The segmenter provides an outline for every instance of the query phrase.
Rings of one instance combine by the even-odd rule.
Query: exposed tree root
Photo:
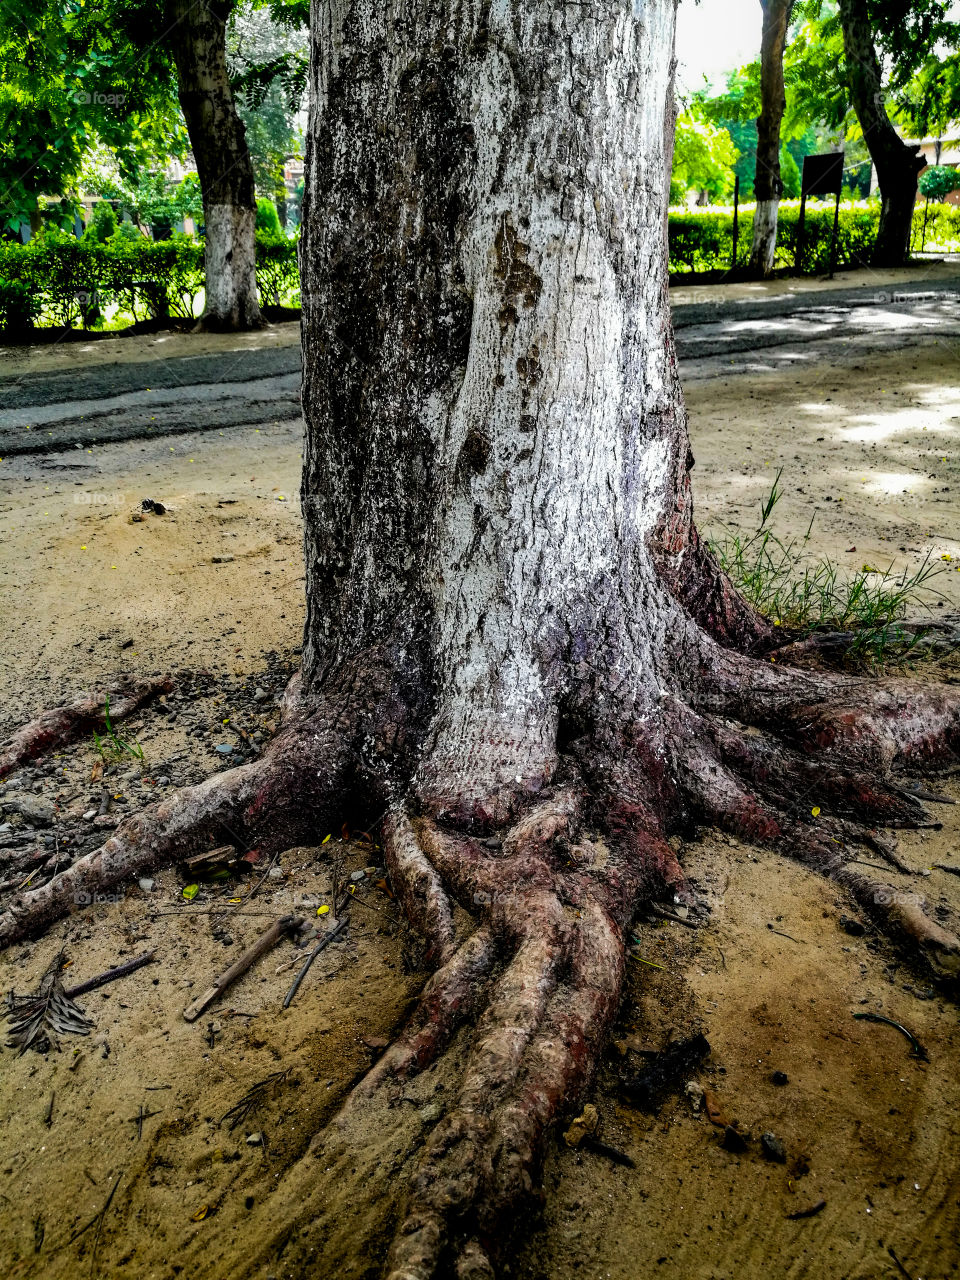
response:
[[[21,764],[46,752],[68,744],[84,734],[104,730],[106,705],[108,699],[110,723],[118,723],[151,699],[172,690],[174,681],[169,677],[143,679],[132,677],[121,681],[109,688],[85,694],[70,704],[49,710],[17,731],[0,751],[0,778],[5,777]]]
[[[950,691],[934,687],[874,685],[824,676],[818,705],[810,676],[754,661],[735,701],[724,678],[698,698],[679,692],[613,723],[596,724],[563,747],[551,786],[520,804],[506,827],[484,817],[457,818],[456,795],[442,806],[420,799],[411,783],[403,800],[388,767],[400,740],[394,688],[359,671],[322,699],[306,704],[292,683],[280,733],[260,760],[208,779],[124,823],[104,845],[41,888],[24,894],[0,918],[0,943],[24,937],[98,893],[222,838],[277,848],[319,832],[336,807],[363,799],[389,807],[382,829],[385,855],[398,899],[437,965],[406,1028],[350,1096],[343,1115],[380,1097],[392,1099],[445,1053],[458,1033],[470,1042],[457,1090],[423,1148],[387,1263],[388,1280],[427,1280],[447,1270],[460,1277],[492,1277],[505,1216],[534,1190],[547,1129],[587,1085],[622,991],[626,930],[641,901],[689,893],[669,836],[696,823],[712,824],[783,852],[837,883],[877,925],[942,978],[960,977],[960,942],[924,913],[919,896],[867,877],[852,863],[860,843],[879,849],[900,873],[910,871],[876,827],[912,827],[930,822],[922,802],[893,770],[953,759],[960,717]]]

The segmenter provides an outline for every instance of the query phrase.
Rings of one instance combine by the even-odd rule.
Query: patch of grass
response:
[[[109,695],[105,696],[105,735],[101,738],[94,729],[93,734],[95,748],[105,763],[116,763],[128,757],[135,759],[140,763],[144,763],[144,752],[140,743],[135,739],[127,739],[119,735],[111,723],[109,712]]]
[[[847,654],[853,659],[874,663],[893,657],[901,659],[917,646],[924,633],[922,629],[899,627],[910,609],[927,609],[938,595],[931,583],[949,567],[927,556],[917,570],[896,570],[892,562],[885,568],[864,564],[853,572],[826,558],[815,558],[808,549],[814,518],[801,538],[781,539],[770,525],[770,519],[784,492],[780,487],[781,469],[761,505],[761,522],[750,535],[730,528],[708,542],[716,559],[743,596],[774,623],[802,637],[816,631],[848,631],[856,633]]]

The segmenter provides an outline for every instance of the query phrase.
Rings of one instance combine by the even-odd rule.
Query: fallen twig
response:
[[[152,962],[157,954],[154,949],[136,958],[66,990],[64,994],[71,1000],[127,975]]]
[[[108,1210],[120,1181],[123,1175],[122,1171],[118,1175],[104,1204],[100,1211],[83,1226],[74,1232],[66,1242],[67,1245],[71,1244],[81,1236],[91,1227],[98,1222],[102,1223],[103,1218]]]
[[[933,863],[934,867],[942,871],[957,875],[960,875],[960,867],[947,864],[937,863]]]
[[[234,981],[245,973],[258,958],[272,948],[283,935],[299,928],[304,921],[300,918],[289,914],[278,920],[264,932],[256,942],[244,952],[222,976],[214,981],[213,985],[184,1010],[184,1019],[189,1022],[195,1021]]]
[[[915,1035],[904,1026],[898,1022],[882,1015],[868,1012],[855,1012],[852,1016],[858,1020],[864,1020],[889,1025],[897,1030],[908,1039],[912,1047],[910,1056],[917,1058],[924,1061],[930,1061],[927,1052]]]
[[[827,1201],[822,1199],[808,1208],[790,1213],[786,1215],[788,1220],[799,1220],[808,1218],[818,1215],[826,1206]]]
[[[346,916],[338,922],[335,928],[324,935],[315,946],[301,968],[287,993],[282,1006],[284,1009],[288,1008],[303,980],[317,956],[349,926],[349,917]]]

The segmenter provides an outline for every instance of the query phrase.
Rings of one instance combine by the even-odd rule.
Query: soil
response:
[[[228,1275],[288,1220],[297,1230],[256,1275],[312,1275],[376,1276],[408,1160],[438,1112],[434,1095],[455,1081],[458,1051],[405,1092],[411,1105],[357,1119],[365,1159],[297,1161],[399,1024],[425,978],[418,950],[381,882],[378,850],[352,830],[358,815],[343,814],[347,830],[316,831],[315,848],[288,850],[272,870],[256,861],[241,879],[203,882],[188,902],[182,869],[166,869],[108,902],[83,906],[37,941],[13,948],[0,962],[4,990],[31,991],[61,945],[71,958],[68,985],[153,948],[156,962],[79,1000],[95,1027],[46,1054],[6,1052],[0,1120],[7,1135],[0,1173],[0,1250],[8,1276],[212,1277]],[[633,1169],[556,1139],[546,1154],[543,1204],[514,1252],[509,1273],[527,1280],[762,1277],[950,1277],[960,1266],[960,1094],[956,1008],[858,919],[840,892],[782,858],[708,831],[682,851],[685,869],[713,907],[708,925],[697,929],[652,917],[638,922],[628,992],[593,1092],[605,1141],[633,1159]],[[297,660],[303,613],[297,498],[301,428],[287,423],[15,460],[0,479],[0,638],[11,660],[0,673],[4,729],[117,671],[174,672],[176,691],[117,728],[134,749],[97,779],[98,755],[88,741],[19,771],[0,793],[0,856],[26,838],[57,854],[95,846],[122,812],[256,752],[276,726],[278,695]],[[945,568],[937,583],[948,610],[960,604],[960,401],[956,352],[933,345],[817,367],[814,377],[744,376],[689,387],[700,524],[755,528],[760,498],[784,466],[778,530],[801,537],[814,514],[809,549],[851,563],[918,565],[929,551]],[[329,926],[334,874],[342,877],[357,872],[349,933],[319,956],[287,1012],[281,1002],[307,952],[284,939],[193,1025],[182,1011],[277,916],[294,911],[308,922],[307,942]],[[929,909],[960,909],[960,879],[934,866],[959,863],[960,807],[937,806],[942,829],[901,834],[900,851],[917,876],[877,873],[927,897]],[[703,1031],[712,1050],[652,1115],[635,1106],[622,1082],[670,1042]],[[743,1153],[723,1148],[723,1133],[684,1093],[689,1079],[712,1091],[724,1118],[747,1139]],[[232,1129],[220,1119],[260,1080],[287,1070],[255,1112]],[[923,1063],[896,1029],[852,1017],[878,1012],[909,1026],[930,1053]],[[30,824],[18,808],[24,797],[47,802],[50,825]],[[786,1164],[764,1159],[758,1137],[769,1130],[784,1144]],[[167,513],[140,517],[143,497],[163,502]],[[119,1178],[102,1223],[72,1237],[102,1210]],[[960,777],[937,785],[960,800]],[[823,1202],[815,1217],[789,1217]]]

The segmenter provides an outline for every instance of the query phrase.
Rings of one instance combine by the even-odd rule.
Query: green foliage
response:
[[[262,304],[282,305],[286,298],[299,305],[299,273],[296,242],[279,233],[273,235],[257,232],[256,278]]]
[[[671,203],[680,203],[688,191],[706,192],[712,202],[732,194],[734,182],[733,166],[737,158],[737,152],[729,133],[705,117],[695,102],[678,114],[676,126],[673,163],[670,188]]]
[[[269,236],[279,236],[281,230],[279,216],[276,206],[271,200],[261,197],[257,201],[256,230]]]
[[[835,561],[813,557],[808,549],[813,519],[802,538],[781,539],[770,524],[774,508],[783,496],[779,472],[769,493],[761,503],[761,519],[753,534],[727,528],[708,542],[719,563],[741,595],[776,624],[804,636],[818,630],[856,632],[847,656],[856,662],[874,663],[893,656],[902,657],[917,643],[917,632],[897,627],[911,608],[928,607],[933,601],[932,581],[947,569],[928,556],[916,571],[896,570],[892,564],[882,569],[866,564],[852,571],[843,570]]]
[[[672,272],[727,270],[731,267],[733,214],[731,207],[688,211],[670,210],[668,233],[670,265]],[[862,202],[841,202],[837,250],[837,266],[863,264],[868,260],[879,224],[879,207],[876,201]],[[808,202],[805,218],[804,241],[801,269],[805,274],[828,270],[833,220],[833,202]],[[931,208],[927,221],[925,249],[946,252],[960,251],[960,206],[942,204]],[[779,209],[776,267],[794,269],[800,202],[781,201]],[[753,205],[740,205],[737,268],[748,265],[752,236]],[[919,250],[925,211],[920,205],[913,216],[912,250]]]
[[[33,327],[35,321],[39,316],[41,308],[39,301],[29,286],[20,280],[10,280],[0,277],[0,332],[19,332]]]
[[[85,235],[91,239],[102,243],[107,241],[116,233],[118,226],[116,215],[112,206],[108,201],[100,200],[93,208],[90,220],[86,228]]]
[[[920,175],[918,182],[920,193],[933,201],[942,202],[946,195],[960,187],[960,170],[950,166],[928,166]]]
[[[136,321],[152,318],[195,316],[204,286],[204,244],[199,240],[181,234],[165,241],[154,241],[137,233],[119,232],[103,243],[89,236],[78,239],[53,228],[24,245],[0,241],[0,327],[16,331],[34,321],[60,327],[98,324],[107,308],[117,308],[117,316]],[[263,301],[278,304],[294,299],[299,288],[296,242],[285,237],[257,234],[257,278]]]
[[[132,43],[113,19],[125,0],[5,0],[0,46],[0,222],[13,229],[38,214],[40,195],[63,197],[75,203],[78,178],[85,155],[99,142],[111,148],[122,176],[129,179],[152,158],[167,157],[183,149],[183,139],[173,75],[157,45],[146,40]],[[162,18],[162,5],[156,0],[153,6]]]

